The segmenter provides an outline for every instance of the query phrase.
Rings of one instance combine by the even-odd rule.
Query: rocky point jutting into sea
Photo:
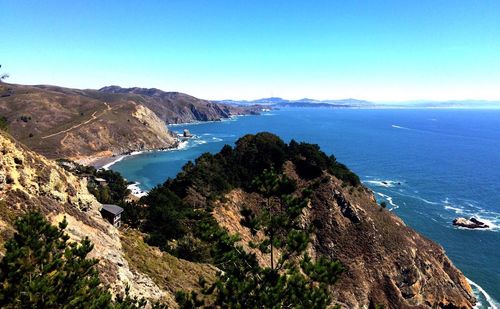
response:
[[[167,129],[166,124],[182,122],[204,121],[226,119],[234,115],[258,113],[258,108],[250,107],[243,108],[214,103],[177,92],[166,92],[156,89],[131,88],[127,89],[116,86],[106,87],[99,90],[84,90],[42,85],[30,86],[0,83],[0,106],[1,116],[5,118],[11,133],[15,138],[34,150],[50,158],[68,158],[88,164],[96,160],[122,154],[145,150],[175,148],[178,144],[177,138]]]
[[[161,186],[148,197],[126,207],[139,207],[143,213],[136,223],[124,221],[131,226],[120,230],[103,219],[100,213],[103,197],[99,190],[107,190],[106,178],[103,185],[96,184],[99,180],[87,172],[75,174],[58,166],[51,158],[79,159],[111,156],[133,151],[173,147],[177,140],[164,124],[172,119],[166,107],[181,101],[175,111],[185,120],[215,120],[217,116],[203,116],[193,103],[185,104],[186,97],[157,90],[109,88],[100,91],[68,89],[50,86],[24,86],[1,84],[3,95],[0,104],[7,113],[8,127],[15,137],[0,133],[0,205],[3,209],[0,223],[2,244],[14,233],[14,220],[22,214],[34,211],[41,212],[50,222],[57,223],[65,216],[69,224],[67,231],[75,241],[88,236],[95,246],[92,256],[100,259],[98,267],[103,284],[113,291],[122,292],[128,284],[132,294],[163,302],[172,307],[176,306],[175,293],[180,290],[200,291],[197,281],[200,275],[213,281],[217,270],[224,270],[223,265],[215,263],[207,249],[214,245],[195,232],[198,228],[197,216],[203,214],[228,233],[240,235],[239,245],[256,257],[261,268],[269,267],[269,255],[247,245],[245,241],[254,241],[256,236],[243,224],[242,209],[261,212],[265,197],[251,188],[252,178],[272,167],[296,184],[295,195],[307,188],[312,191],[308,205],[301,214],[301,222],[313,231],[308,253],[313,259],[326,258],[340,262],[346,270],[328,290],[334,302],[346,308],[382,305],[392,308],[472,308],[476,301],[469,283],[446,255],[442,247],[411,229],[395,214],[378,205],[373,192],[360,183],[359,178],[333,157],[328,157],[314,145],[293,143],[287,144],[271,133],[247,135],[238,140],[235,147],[226,146],[216,155],[205,154],[193,163],[188,164],[178,176]],[[166,238],[168,245],[155,242],[164,222],[142,225],[154,219],[147,214],[160,205],[155,197],[165,189],[170,195],[170,202],[182,208],[193,209],[198,215],[178,221],[180,232]],[[195,258],[171,249],[171,243],[183,243],[187,240],[200,246],[203,256]],[[208,102],[197,103],[224,118],[239,113],[252,113],[252,110],[233,110]],[[92,195],[89,191],[89,182],[93,182]],[[277,249],[276,256],[283,254]]]
[[[310,204],[302,219],[315,226],[314,240],[311,254],[340,260],[348,270],[332,290],[332,295],[336,301],[349,307],[365,307],[375,304],[385,304],[393,308],[418,306],[423,307],[444,307],[471,308],[474,300],[470,287],[461,273],[452,264],[441,247],[410,229],[395,215],[378,206],[372,193],[361,185],[349,184],[333,175],[322,171],[321,181],[313,192]],[[101,259],[103,279],[117,290],[130,283],[133,293],[155,299],[172,297],[169,291],[161,288],[162,284],[148,277],[130,265],[132,261],[123,248],[124,237],[128,234],[105,223],[97,211],[99,204],[86,190],[86,180],[80,179],[59,168],[56,164],[33,152],[2,133],[1,140],[2,161],[0,167],[3,182],[0,194],[4,215],[1,222],[3,239],[12,233],[12,215],[35,210],[42,212],[52,221],[68,217],[70,234],[77,239],[88,235],[96,245],[95,256]],[[245,239],[251,236],[240,223],[240,208],[242,204],[258,209],[262,199],[260,195],[236,188],[227,192],[224,199],[219,201],[214,209],[213,216],[219,224],[231,233],[239,233]],[[205,180],[205,185],[190,177],[189,172],[182,177],[196,181],[187,187],[183,198],[187,204],[202,205],[210,194],[210,180]],[[313,179],[303,177],[292,161],[284,161],[283,172],[298,183],[298,189],[310,186]],[[266,134],[247,137],[237,144],[236,151],[244,145],[248,146],[264,136],[280,147],[284,145],[280,140]],[[267,154],[264,149],[275,146],[258,144],[256,156],[264,158]],[[260,255],[259,261],[264,267],[267,260]],[[206,187],[201,192],[199,185]]]

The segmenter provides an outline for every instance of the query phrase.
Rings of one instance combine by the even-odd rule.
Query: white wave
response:
[[[499,309],[498,304],[482,287],[468,278],[466,278],[469,284],[473,287],[473,291],[474,291],[477,297],[479,293],[485,298],[485,299],[488,303],[486,308],[489,309]],[[474,308],[478,308],[479,309],[484,307],[482,305],[479,301]],[[475,288],[477,291],[474,290]]]
[[[116,160],[113,160],[113,161],[102,166],[102,169],[107,170],[109,170],[110,167],[118,162],[119,162],[125,158],[127,156],[125,155],[120,155],[122,156],[118,156]]]
[[[383,198],[389,202],[389,204],[393,207],[390,209],[391,211],[398,208],[400,207],[398,205],[394,203],[393,198],[390,196],[379,192],[375,192],[375,193]]]
[[[183,141],[179,142],[179,143],[176,149],[174,150],[181,150],[186,149],[189,143],[187,142],[189,141]]]
[[[205,144],[208,142],[205,140],[195,140],[194,143],[198,145]]]
[[[439,203],[438,202],[434,202],[426,199],[422,197],[414,195],[402,193],[403,192],[397,192],[397,191],[393,193],[395,193],[401,196],[407,197],[419,200],[427,204],[434,205],[439,205]],[[414,192],[417,193],[418,193],[418,191]]]
[[[146,196],[148,193],[148,191],[143,190],[139,187],[140,183],[138,182],[134,182],[136,183],[131,184],[126,187],[130,190],[131,190],[131,194],[135,195],[133,196],[141,197]]]
[[[367,180],[366,183],[369,183],[374,185],[388,188],[393,187],[396,185],[402,184],[401,183],[401,182],[389,180]]]
[[[486,230],[498,231],[500,230],[500,226],[498,220],[491,218],[487,218],[483,216],[479,215],[474,215],[470,216],[473,217],[489,226],[490,227]]]
[[[461,208],[445,205],[444,208],[447,210],[452,210],[457,214],[463,214],[464,212],[465,211]]]
[[[155,149],[150,150],[136,151],[131,152],[131,153],[118,156],[116,160],[113,160],[113,161],[102,166],[101,168],[105,170],[109,170],[111,166],[121,161],[125,158],[131,156],[139,155],[144,153],[159,152],[175,151],[179,150],[183,150],[187,148],[188,146],[188,141],[180,141],[176,148]]]
[[[396,125],[392,124],[394,125],[391,125],[391,127],[399,129],[407,130],[411,130],[410,129],[402,126]]]
[[[489,228],[485,229],[471,229],[477,231],[482,231],[486,230],[495,231],[500,231],[500,214],[483,209],[469,202],[462,203],[464,206],[451,203],[449,198],[445,198],[445,200],[443,200],[444,208],[449,211],[452,211],[456,214],[468,218],[475,218],[489,226]]]
[[[223,139],[216,137],[212,137],[212,140],[215,142],[219,142],[223,141]]]

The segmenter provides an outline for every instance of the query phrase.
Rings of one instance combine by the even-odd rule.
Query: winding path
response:
[[[103,102],[106,106],[106,110],[105,110],[98,115],[96,117],[97,111],[94,111],[91,116],[91,118],[83,122],[73,126],[67,129],[48,135],[41,137],[42,139],[46,139],[51,137],[56,136],[63,133],[66,133],[83,125],[85,125],[97,119],[103,115],[107,112],[111,110],[111,108],[107,102]]]

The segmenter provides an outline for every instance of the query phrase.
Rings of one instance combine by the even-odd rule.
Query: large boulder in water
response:
[[[483,228],[489,228],[489,226],[483,222],[480,221],[474,218],[467,219],[462,217],[460,217],[453,220],[453,225],[459,226],[472,229]]]

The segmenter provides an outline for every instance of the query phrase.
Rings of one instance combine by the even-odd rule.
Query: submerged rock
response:
[[[489,228],[489,226],[483,222],[480,221],[474,218],[467,219],[462,217],[460,217],[453,220],[453,225],[459,226],[472,229],[483,228]]]

